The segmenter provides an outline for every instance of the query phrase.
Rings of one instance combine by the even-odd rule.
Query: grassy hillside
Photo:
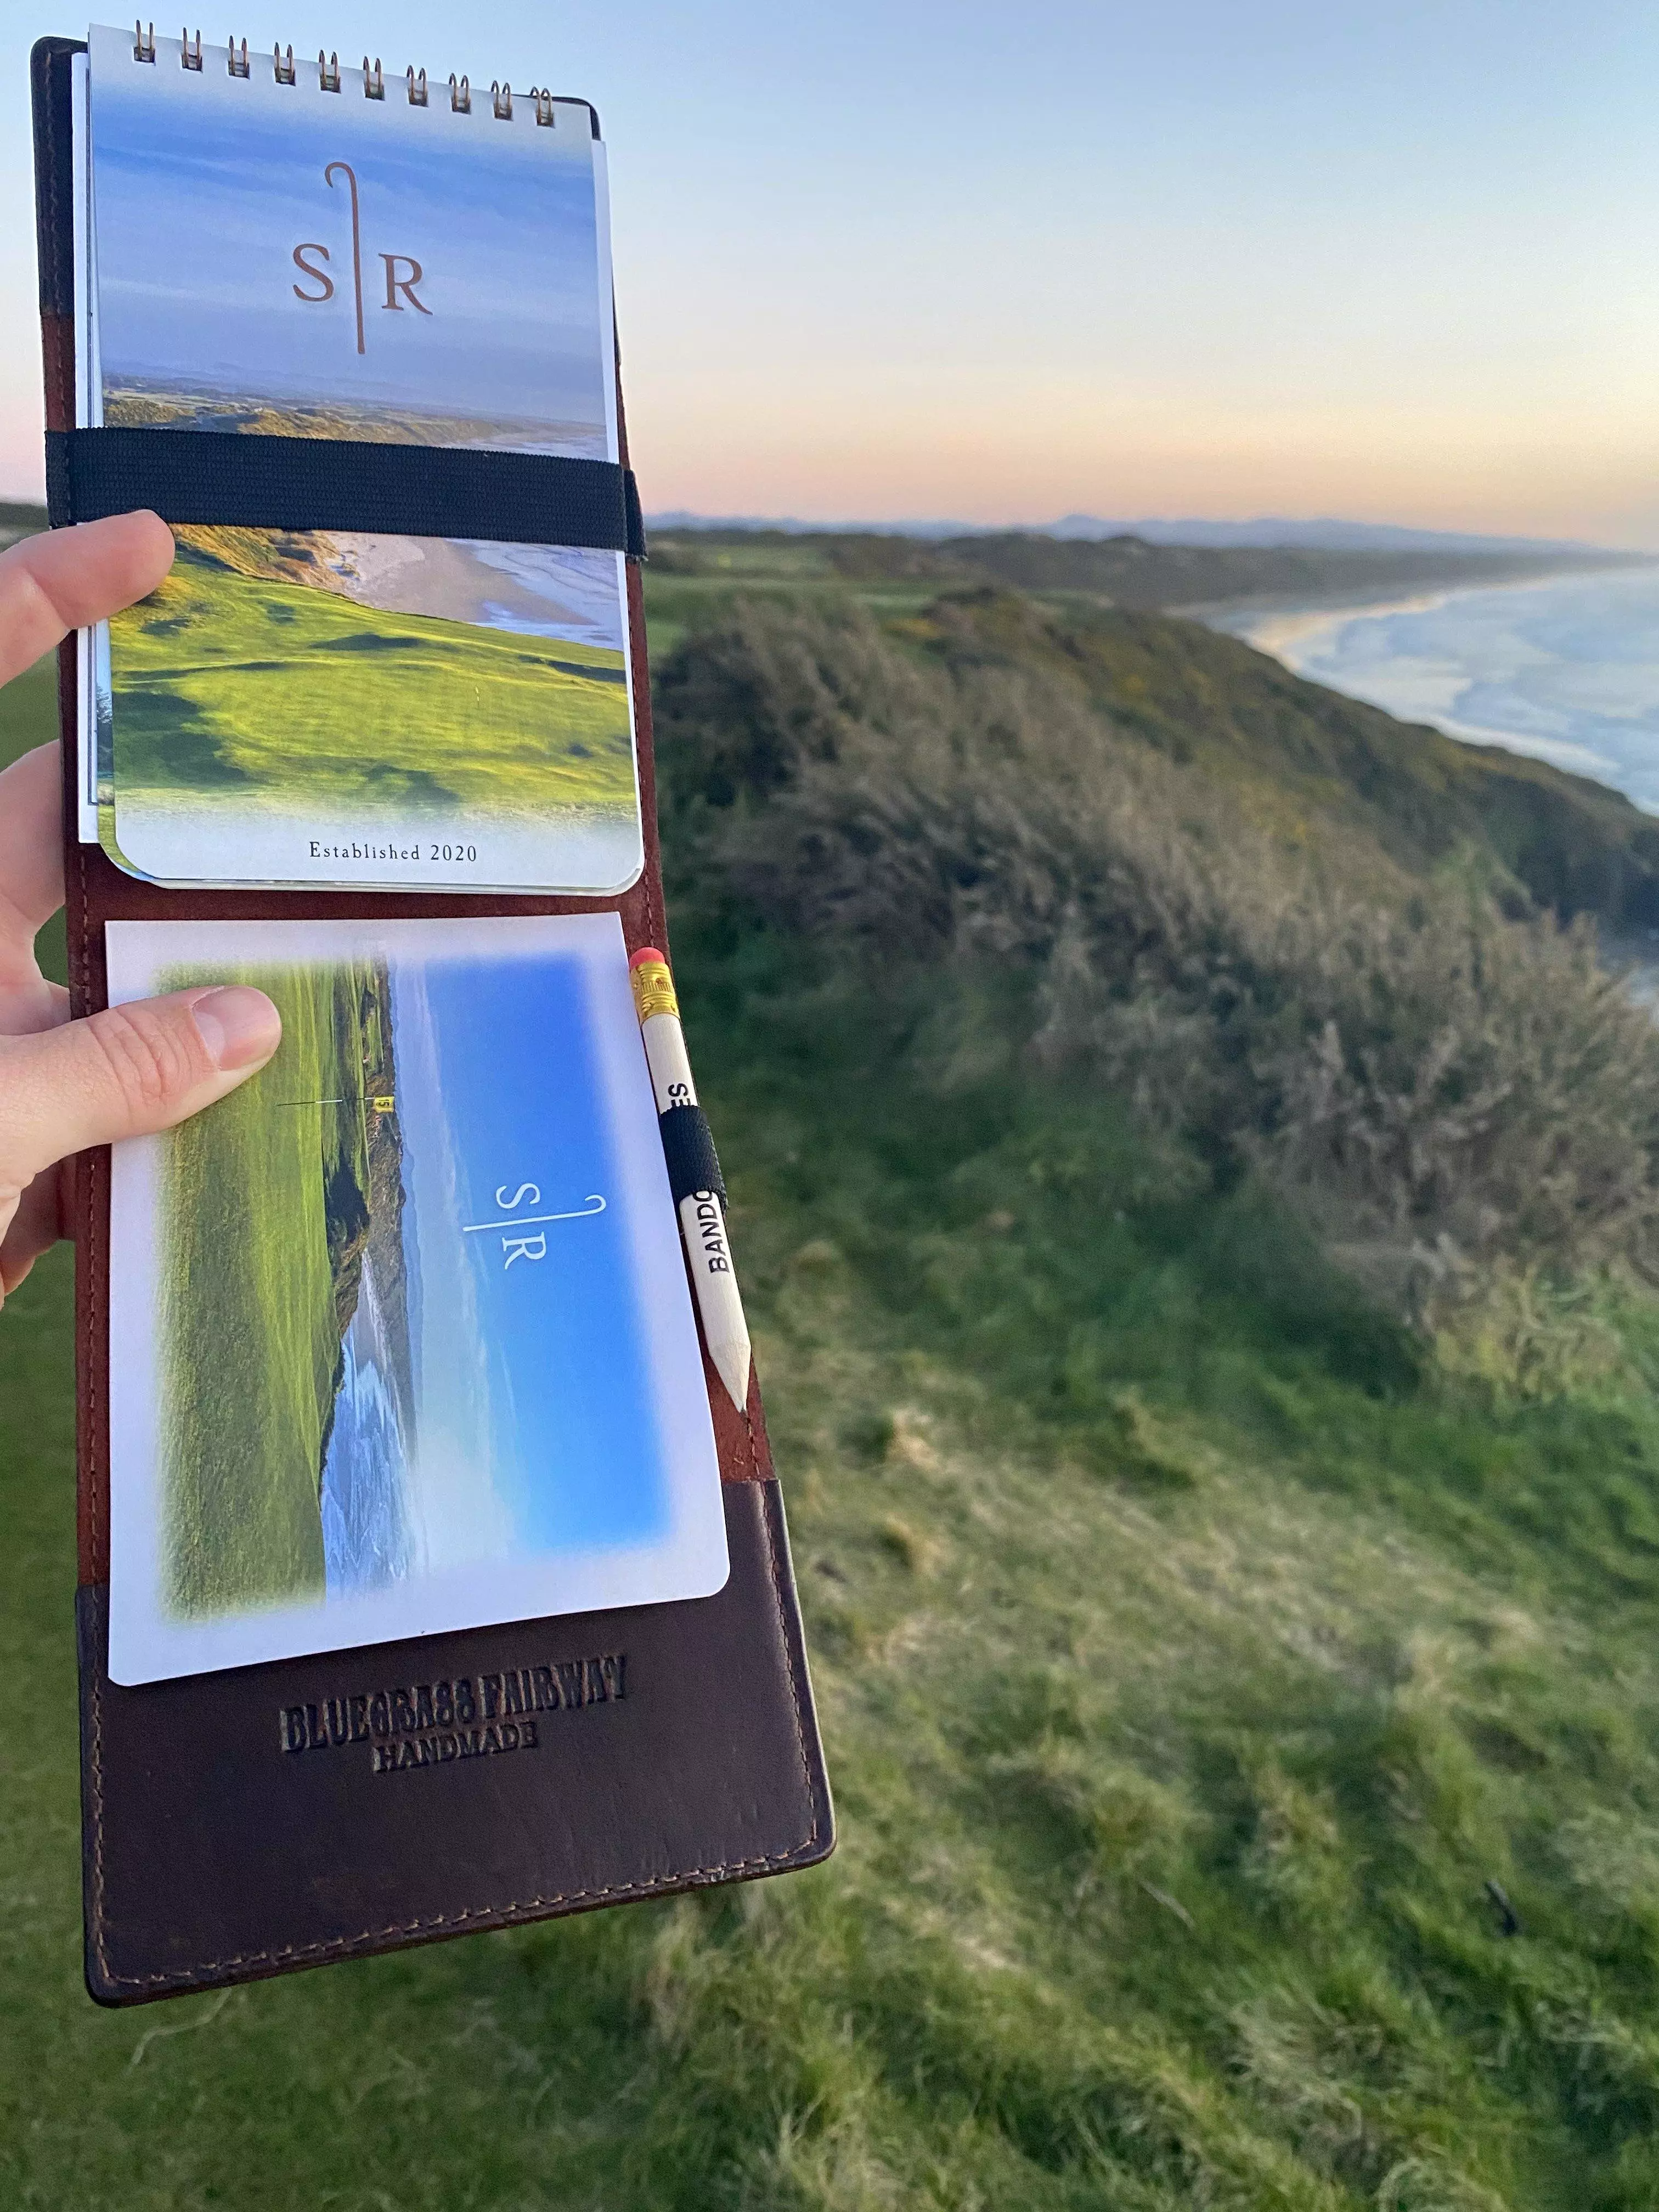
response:
[[[843,1843],[809,1876],[347,1966],[132,2017],[97,2014],[78,1991],[66,1268],[48,1262],[3,1316],[0,1655],[19,1693],[0,1757],[0,2196],[23,2205],[173,2212],[326,2203],[347,2212],[949,2208],[1637,2212],[1659,2197],[1659,1310],[1638,1267],[1650,1160],[1643,1038],[1577,939],[1536,919],[1478,808],[1448,841],[1417,803],[1425,748],[1290,681],[1178,624],[1068,624],[1000,599],[828,617],[817,608],[741,613],[666,660],[658,685],[674,949],[691,1043],[734,1195],[733,1231],[785,1483]],[[1443,1327],[1367,1287],[1338,1232],[1399,1194],[1496,1255]],[[1483,1231],[1485,1198],[1520,1188],[1539,1202]],[[1583,1209],[1617,1202],[1617,1236],[1598,1245]],[[40,2104],[40,2079],[74,2079],[77,2098]]]
[[[1174,760],[1098,703],[1089,659],[1036,610],[975,594],[879,629],[866,615],[750,607],[678,653],[658,672],[659,726],[672,884],[816,944],[872,992],[914,973],[919,991],[974,987],[998,1052],[1133,1102],[1148,1127],[1180,1133],[1218,1177],[1264,1175],[1371,1279],[1420,1312],[1483,1285],[1492,1267],[1569,1268],[1612,1257],[1659,1270],[1659,1032],[1598,963],[1593,933],[1539,913],[1489,846],[1471,841],[1431,860],[1394,811],[1325,774],[1316,814],[1258,744],[1241,781],[1193,750]]]
[[[1254,818],[1316,840],[1319,824],[1335,823],[1359,827],[1416,872],[1474,847],[1512,874],[1538,903],[1571,914],[1588,910],[1623,927],[1659,924],[1659,826],[1618,792],[1498,748],[1470,746],[1306,681],[1243,642],[1170,617],[1048,605],[988,590],[939,601],[914,635],[944,662],[1042,670],[1069,682],[1121,728],[1236,793]]]
[[[1572,568],[1629,565],[1631,556],[1449,553],[1432,550],[1328,550],[1279,547],[1205,547],[1153,544],[1129,534],[1102,539],[1062,538],[1026,530],[924,539],[879,532],[668,527],[653,535],[653,558],[661,574],[708,579],[736,574],[828,577],[866,585],[921,582],[935,587],[983,580],[1028,592],[1103,599],[1121,607],[1143,611],[1253,600],[1332,603],[1477,584],[1520,581]]]
[[[1129,536],[1102,540],[1051,538],[1038,533],[1007,532],[946,541],[944,551],[951,557],[1006,586],[1024,591],[1081,592],[1107,596],[1117,605],[1141,610],[1251,599],[1333,601],[1491,582],[1521,581],[1570,567],[1616,565],[1618,556],[1464,554],[1422,550],[1336,551],[1291,548],[1202,547],[1156,544]]]
[[[1469,746],[1309,682],[1244,643],[1176,617],[1127,611],[1060,595],[1036,598],[967,582],[941,593],[939,576],[844,581],[812,541],[786,538],[776,551],[760,535],[711,556],[704,573],[652,577],[653,643],[659,653],[726,620],[737,602],[837,609],[854,601],[886,625],[894,641],[956,669],[975,665],[1046,676],[1073,688],[1120,729],[1230,790],[1253,820],[1308,838],[1334,823],[1359,829],[1413,872],[1475,852],[1487,873],[1510,874],[1535,902],[1570,915],[1589,910],[1618,930],[1659,927],[1659,827],[1618,792],[1496,747]]]
[[[561,807],[625,812],[632,805],[634,770],[621,653],[423,617],[378,613],[325,590],[241,574],[207,532],[199,544],[182,544],[173,569],[156,592],[111,624],[116,770],[124,800],[195,791],[258,805],[389,808],[419,818],[454,804],[496,809],[506,817]]]
[[[387,994],[385,967],[367,963],[344,967],[179,972],[165,981],[173,989],[210,980],[252,984],[275,999],[283,1016],[283,1042],[264,1081],[246,1086],[167,1139],[159,1217],[167,1255],[161,1319],[167,1532],[165,1569],[170,1607],[183,1617],[213,1616],[246,1605],[320,1596],[325,1572],[318,1485],[341,1366],[341,1342],[356,1305],[362,1251],[370,1232],[371,1154],[387,1126],[367,1104],[381,1085]]]

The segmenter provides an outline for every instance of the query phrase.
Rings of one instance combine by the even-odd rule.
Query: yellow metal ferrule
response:
[[[641,962],[630,969],[630,980],[638,1018],[641,1024],[655,1015],[666,1014],[678,1018],[679,1007],[670,970],[665,963]]]

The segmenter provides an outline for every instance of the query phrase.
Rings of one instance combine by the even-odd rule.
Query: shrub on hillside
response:
[[[1436,883],[1407,877],[1366,839],[1336,830],[1299,848],[1253,826],[1210,783],[1115,726],[1054,664],[1027,665],[1006,648],[1010,612],[996,609],[1001,650],[974,651],[973,611],[957,614],[955,649],[927,657],[904,650],[856,609],[827,616],[772,604],[741,607],[723,628],[684,644],[661,671],[658,708],[665,773],[685,849],[773,921],[872,963],[988,962],[1028,981],[1026,1043],[1046,1064],[1090,1068],[1164,1126],[1179,1125],[1218,1163],[1249,1163],[1300,1200],[1355,1267],[1415,1307],[1468,1285],[1491,1262],[1570,1267],[1623,1254],[1645,1265],[1659,1214],[1659,1030],[1598,963],[1593,931],[1539,914],[1508,920],[1470,875]],[[951,641],[949,602],[933,611]]]

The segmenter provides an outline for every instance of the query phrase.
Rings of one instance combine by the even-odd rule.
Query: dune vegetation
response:
[[[0,2188],[23,2205],[588,2209],[1313,2212],[1638,2212],[1659,2196],[1659,1302],[1650,1286],[1659,1109],[1654,1038],[1597,936],[1640,913],[1652,885],[1643,819],[1594,788],[1401,728],[1180,621],[969,585],[896,591],[766,574],[758,549],[744,577],[653,580],[667,645],[655,686],[673,951],[691,1046],[733,1197],[733,1231],[789,1512],[842,1842],[811,1875],[360,1963],[131,2017],[97,2015],[78,1990],[66,1269],[44,1265],[0,1327],[9,1429],[0,1646],[22,1696],[3,1748]],[[41,2115],[40,2077],[82,2085]]]

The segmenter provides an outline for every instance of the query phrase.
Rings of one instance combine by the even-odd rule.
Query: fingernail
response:
[[[275,1005],[264,994],[248,987],[223,987],[207,993],[192,1003],[191,1012],[208,1051],[220,1071],[234,1071],[270,1056],[281,1039],[281,1019]]]

